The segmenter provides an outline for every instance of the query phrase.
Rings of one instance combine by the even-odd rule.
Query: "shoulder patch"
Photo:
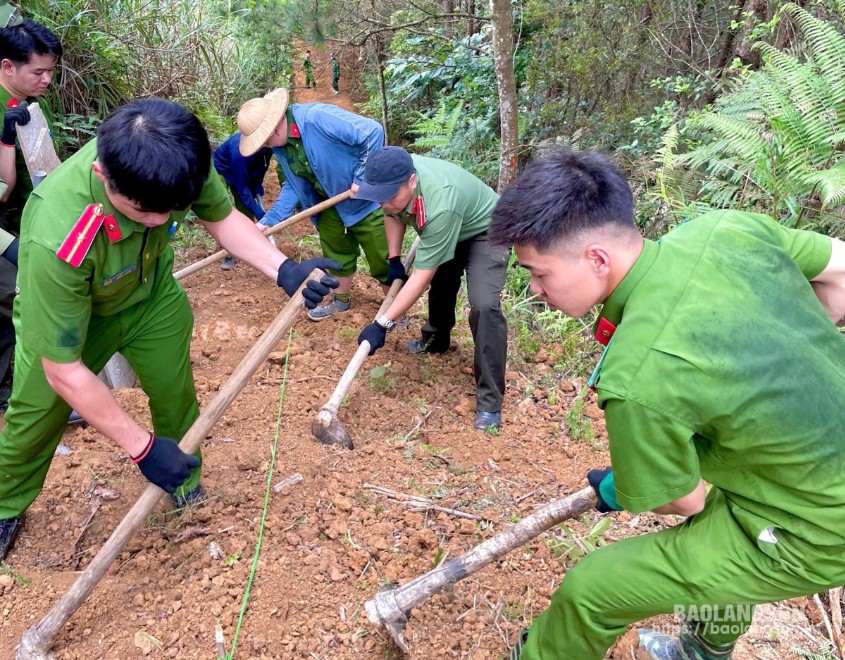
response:
[[[426,223],[426,217],[423,197],[421,195],[414,199],[412,206],[412,214],[416,217],[417,230],[422,230]]]
[[[90,204],[86,208],[56,252],[58,258],[66,262],[75,268],[79,267],[87,254],[96,236],[97,232],[103,224],[105,220],[104,210],[101,204]]]

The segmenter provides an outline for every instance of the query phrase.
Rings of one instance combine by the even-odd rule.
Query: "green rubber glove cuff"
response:
[[[602,498],[609,507],[614,510],[620,511],[624,509],[618,503],[616,496],[616,491],[614,474],[612,471],[599,483],[599,492]]]

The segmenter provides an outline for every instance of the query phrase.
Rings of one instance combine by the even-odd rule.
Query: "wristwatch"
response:
[[[390,319],[383,314],[381,314],[376,317],[375,322],[389,332],[391,330],[392,330],[396,323],[395,321]]]

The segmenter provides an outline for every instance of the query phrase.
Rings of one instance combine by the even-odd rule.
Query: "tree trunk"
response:
[[[391,144],[389,133],[388,111],[386,89],[384,75],[384,63],[385,59],[384,52],[384,41],[381,34],[377,32],[372,40],[375,51],[377,77],[380,96],[382,121],[385,139],[385,144]],[[370,0],[371,16],[377,16],[375,0]]]
[[[736,51],[737,56],[746,64],[750,65],[754,69],[759,69],[761,62],[761,58],[759,50],[753,48],[753,42],[750,38],[751,33],[758,22],[766,22],[769,18],[769,4],[767,0],[751,0],[751,4],[749,8],[750,13],[738,36]]]
[[[787,13],[783,13],[777,28],[777,32],[773,47],[780,51],[784,51],[792,45],[797,35],[797,27],[791,15]],[[803,8],[806,4],[806,0],[791,0],[796,5]]]
[[[468,37],[476,34],[479,30],[479,21],[473,18],[467,19],[467,29],[466,34]],[[475,16],[476,12],[476,4],[475,0],[466,0],[466,15]]]
[[[452,39],[453,35],[453,26],[454,18],[452,15],[454,12],[454,0],[443,0],[444,26],[444,34],[447,39]]]
[[[732,61],[735,54],[734,46],[737,42],[737,30],[732,26],[739,23],[745,10],[747,0],[740,0],[736,6],[733,18],[732,24],[726,31],[722,47],[714,70],[718,79],[723,79],[728,68]],[[709,105],[715,101],[717,94],[717,85],[712,82],[704,100],[704,105]]]
[[[389,136],[388,109],[384,72],[384,63],[383,44],[380,36],[376,36],[374,40],[375,53],[376,57],[378,86],[380,95],[382,121],[385,137],[385,144],[391,144]]]
[[[490,0],[490,10],[493,28],[493,52],[498,91],[501,130],[500,147],[500,164],[498,189],[500,193],[516,178],[517,170],[518,126],[516,85],[513,64],[513,31],[510,0]]]

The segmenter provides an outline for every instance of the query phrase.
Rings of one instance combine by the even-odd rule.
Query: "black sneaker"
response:
[[[221,270],[228,271],[233,270],[235,266],[236,260],[234,256],[228,256],[223,259],[221,266]]]
[[[21,518],[0,519],[0,561],[2,561],[12,546],[18,530],[21,525]]]
[[[186,493],[180,494],[174,493],[170,495],[171,501],[176,508],[184,508],[190,505],[199,505],[206,501],[207,496],[201,484],[198,484],[194,489]]]
[[[435,335],[430,335],[426,338],[425,334],[421,339],[408,341],[407,345],[409,350],[412,354],[419,354],[423,353],[434,354],[442,354],[447,352],[451,346],[448,338],[444,341]]]

